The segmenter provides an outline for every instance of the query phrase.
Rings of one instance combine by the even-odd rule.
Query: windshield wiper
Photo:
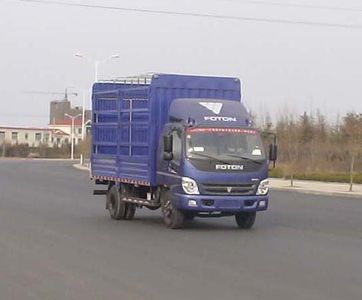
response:
[[[225,164],[230,165],[230,163],[226,161],[218,159],[218,158],[208,155],[196,152],[192,152],[192,155],[194,155],[194,154],[198,155],[202,157],[209,158],[209,159],[217,161]]]
[[[262,164],[264,160],[265,159],[261,160],[256,160],[246,156],[242,156],[230,154],[229,154],[226,156],[233,157],[234,157],[242,159],[249,161],[256,162],[254,163]]]

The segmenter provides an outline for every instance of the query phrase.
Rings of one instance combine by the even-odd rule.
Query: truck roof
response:
[[[124,89],[149,86],[149,87],[166,88],[199,89],[208,90],[212,89],[213,90],[239,91],[239,97],[241,97],[241,83],[239,79],[235,77],[202,76],[198,75],[165,74],[163,73],[148,73],[135,76],[118,77],[113,79],[97,81],[93,87],[93,92],[109,91],[111,89]]]
[[[194,75],[189,75],[170,73],[160,73],[148,72],[148,73],[136,75],[116,77],[112,79],[99,80],[98,83],[110,83],[117,84],[140,85],[151,85],[152,80],[161,78],[163,79],[168,78],[177,79],[177,80],[182,79],[188,80],[186,79],[193,80],[202,78],[213,79],[229,80],[233,80],[236,82],[240,82],[239,78],[235,77],[224,77],[216,76]]]

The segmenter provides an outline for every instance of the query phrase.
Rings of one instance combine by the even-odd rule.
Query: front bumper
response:
[[[253,212],[266,210],[268,207],[269,195],[257,196],[224,196],[202,195],[189,195],[177,193],[173,195],[173,199],[178,209],[196,212],[210,212],[233,213],[245,211]],[[192,205],[189,205],[191,201]]]

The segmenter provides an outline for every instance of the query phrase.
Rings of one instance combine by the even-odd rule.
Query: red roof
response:
[[[0,129],[4,129],[17,130],[25,130],[42,131],[50,131],[53,129],[47,128],[31,127],[27,127],[11,126],[0,126]]]
[[[49,128],[29,127],[9,126],[0,126],[0,131],[1,129],[14,130],[19,130],[28,131],[26,130],[33,131],[40,131],[51,132],[56,135],[64,135],[68,136],[69,134],[59,129]]]
[[[61,130],[57,129],[53,129],[52,131],[55,136],[68,136],[70,135]]]
[[[53,123],[49,125],[64,125],[71,126],[72,124],[72,120],[68,118],[60,120],[57,120]],[[74,125],[77,126],[81,126],[82,124],[82,119],[81,117],[74,119]]]

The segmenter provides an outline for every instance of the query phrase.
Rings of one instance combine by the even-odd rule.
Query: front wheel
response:
[[[174,229],[178,229],[183,227],[184,220],[184,216],[183,212],[177,209],[174,205],[171,199],[171,193],[169,190],[162,192],[161,197],[162,209],[164,224],[169,228]]]
[[[195,217],[195,214],[193,213],[187,212],[189,213],[184,213],[184,219],[187,221],[193,221]]]
[[[256,212],[240,212],[235,215],[235,219],[238,226],[243,229],[251,229],[254,224],[256,217]]]

